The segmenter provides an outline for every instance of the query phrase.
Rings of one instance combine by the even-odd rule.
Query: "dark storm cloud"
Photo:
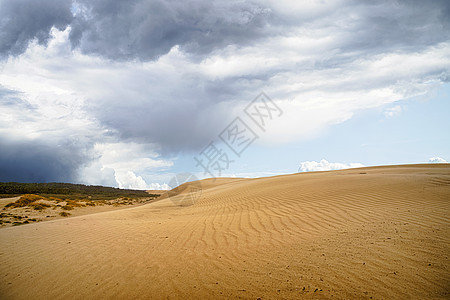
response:
[[[133,91],[133,85],[123,81],[120,90],[113,95],[108,95],[90,103],[88,108],[101,123],[114,130],[120,140],[125,141],[136,141],[144,143],[153,143],[159,146],[159,150],[164,154],[169,154],[181,151],[199,150],[225,127],[230,120],[229,116],[233,108],[229,101],[245,94],[245,90],[234,81],[227,83],[223,80],[198,82],[200,79],[192,78],[181,81],[169,81],[159,78],[154,81],[149,81],[147,85],[142,85],[142,90],[137,96]],[[251,100],[255,95],[251,95],[246,100]],[[154,87],[160,84],[160,90]],[[176,85],[176,88],[167,88]],[[128,99],[125,105],[124,99]],[[133,95],[132,99],[129,95]]]
[[[118,1],[101,0],[89,1],[82,0],[77,2],[79,11],[74,20],[70,36],[73,47],[80,47],[84,53],[96,54],[112,59],[131,59],[152,60],[166,53],[175,45],[179,45],[183,51],[202,57],[217,49],[230,45],[244,46],[251,45],[260,39],[288,33],[293,29],[303,27],[327,29],[330,34],[343,34],[340,48],[342,52],[361,50],[371,53],[388,51],[392,49],[403,50],[416,50],[421,47],[449,39],[450,1],[395,1],[391,2],[379,1],[357,1],[334,10],[330,9],[312,18],[304,14],[300,16],[284,15],[269,3],[260,1],[237,2],[229,1],[176,1],[140,0]]]
[[[74,47],[79,47],[84,53],[101,55],[110,59],[132,59],[151,60],[167,53],[174,45],[179,45],[186,51],[196,54],[204,54],[224,46],[233,44],[240,45],[250,44],[256,39],[266,36],[270,31],[268,24],[273,20],[269,10],[261,5],[249,2],[205,1],[192,1],[128,0],[124,1],[104,0],[81,0],[77,1],[63,0],[1,0],[0,5],[0,52],[3,56],[23,54],[31,40],[36,39],[42,45],[48,41],[52,25],[61,30],[70,24],[71,28],[70,39]]]
[[[417,72],[413,79],[406,75],[380,74],[380,78],[361,79],[348,75],[371,62],[385,55],[400,53],[406,57],[450,39],[450,1],[351,1],[341,4],[318,5],[320,9],[300,8],[298,2],[268,1],[94,0],[0,0],[0,56],[16,56],[24,51],[31,40],[35,39],[41,44],[47,44],[52,26],[62,29],[70,25],[69,42],[63,36],[59,42],[67,46],[67,63],[51,52],[43,67],[47,73],[66,80],[65,84],[87,102],[85,109],[101,129],[107,129],[111,139],[157,144],[163,153],[198,149],[204,146],[222,130],[230,120],[234,103],[251,101],[266,86],[304,80],[317,74],[318,83],[276,91],[292,99],[308,89],[330,93],[374,89],[392,86],[397,79],[406,81],[421,80],[428,76],[433,79],[440,74],[441,80],[448,80],[448,71],[443,67],[429,68],[434,73]],[[36,178],[42,176],[42,180],[70,180],[78,167],[88,161],[80,147],[66,146],[75,156],[56,146],[59,142],[42,142],[34,148],[31,142],[2,144],[0,167],[14,173],[12,161],[16,161],[19,178]],[[1,105],[27,111],[35,109],[17,93],[0,89]],[[231,72],[218,70],[228,68],[226,59],[236,55],[250,58],[253,53],[241,53],[256,51],[263,58],[255,62],[263,66],[246,64],[245,59],[235,61]],[[70,56],[70,47],[85,54],[108,58],[94,61],[95,66],[90,65],[90,56],[77,61]],[[218,67],[209,64],[210,70],[199,70],[215,56],[219,57]],[[42,168],[44,175],[30,175],[37,167]],[[298,62],[285,56],[296,56],[296,51],[302,52]],[[157,61],[162,56],[168,53],[175,45],[180,49]],[[39,65],[41,56],[37,55],[38,59],[30,63]],[[348,82],[339,81],[346,73]],[[20,154],[27,163],[20,164]],[[276,61],[274,67],[270,67],[271,61]],[[30,112],[25,118],[34,118]],[[149,64],[140,64],[148,61],[155,61]],[[264,66],[266,57],[269,67]]]
[[[36,39],[39,44],[46,44],[50,36],[50,30],[53,26],[59,29],[63,29],[72,21],[71,4],[71,0],[41,0],[37,1],[31,0],[0,0],[0,56],[17,55],[23,53],[26,49],[30,41]]]
[[[337,9],[331,8],[313,17],[304,12],[299,16],[279,11],[271,2],[255,1],[198,1],[126,0],[122,1],[106,0],[80,0],[76,1],[64,0],[1,0],[0,5],[0,54],[5,55],[17,55],[25,50],[30,40],[35,39],[42,44],[46,44],[52,25],[60,29],[71,26],[70,39],[73,47],[81,49],[83,53],[99,55],[110,59],[127,60],[153,60],[167,53],[174,45],[179,45],[183,51],[203,57],[213,51],[229,45],[246,46],[264,38],[288,33],[293,29],[303,27],[325,29],[331,34],[343,35],[339,51],[346,52],[365,50],[370,53],[387,51],[390,49],[411,50],[449,39],[450,1],[357,1],[341,6]]]
[[[450,36],[450,1],[414,1],[407,0],[403,1],[393,1],[389,2],[383,1],[356,1],[354,6],[348,7],[342,11],[344,16],[348,17],[346,24],[348,34],[343,41],[342,48],[343,52],[359,51],[363,51],[367,54],[372,54],[376,52],[405,51],[419,51],[423,48],[440,42],[449,40]]]
[[[95,53],[111,59],[134,59],[151,60],[165,54],[175,45],[180,45],[182,49],[195,54],[204,54],[224,46],[232,44],[245,45],[268,34],[268,24],[273,21],[269,10],[260,5],[249,2],[205,1],[192,1],[130,0],[126,1],[82,0],[77,2],[79,11],[74,20],[70,37],[74,46],[79,46],[84,53]]]
[[[77,143],[66,138],[57,138],[44,134],[41,138],[32,140],[24,138],[17,134],[14,134],[15,128],[19,128],[25,124],[32,122],[39,124],[39,115],[38,108],[23,98],[23,94],[17,91],[6,88],[0,85],[0,182],[10,181],[25,182],[76,182],[79,168],[84,165],[90,163],[92,157],[88,155],[93,146],[88,143]],[[4,131],[4,128],[12,127],[11,131]]]
[[[6,138],[0,136],[0,182],[7,182],[11,181],[20,182],[76,182],[79,168],[87,161],[87,157],[84,156],[80,148],[70,144],[70,142],[60,143],[57,145],[40,140],[26,141]]]

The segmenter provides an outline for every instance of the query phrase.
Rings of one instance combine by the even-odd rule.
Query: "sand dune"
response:
[[[178,206],[176,197],[183,197],[188,190],[173,198],[168,198],[143,206],[16,227],[0,229],[0,299],[104,298],[127,299],[147,298],[164,299],[212,298],[285,299],[307,298],[328,299],[450,298],[450,164],[379,167],[327,172],[306,173],[255,179],[223,179],[202,181],[202,193],[192,206]]]

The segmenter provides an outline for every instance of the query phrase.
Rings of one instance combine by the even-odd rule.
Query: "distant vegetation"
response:
[[[59,183],[27,183],[5,182],[0,182],[0,198],[11,197],[26,194],[38,194],[47,197],[53,196],[54,197],[60,198],[81,199],[88,198],[92,200],[96,200],[113,199],[121,197],[135,198],[150,197],[155,197],[159,195],[151,195],[144,191],[140,190],[121,189],[117,188],[98,186],[90,186],[81,184]]]
[[[63,217],[67,217],[71,215],[68,211],[90,206],[101,206],[110,205],[116,207],[127,205],[136,205],[148,203],[156,198],[149,194],[144,197],[135,198],[125,197],[116,197],[113,199],[104,199],[105,197],[98,194],[95,196],[104,198],[100,200],[94,200],[89,196],[83,199],[71,199],[74,195],[66,195],[65,199],[58,198],[53,196],[46,197],[42,195],[32,194],[24,194],[13,202],[7,203],[0,212],[0,227],[11,226],[16,226],[30,223],[31,222],[38,222],[52,218],[57,214]]]

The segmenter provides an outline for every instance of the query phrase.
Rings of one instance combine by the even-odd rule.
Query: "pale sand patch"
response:
[[[450,298],[450,254],[450,164],[379,167],[327,172],[307,173],[256,179],[223,179],[216,182],[204,181],[202,194],[193,206],[179,207],[169,198],[139,207],[2,229],[0,233],[0,299],[104,298],[115,299],[207,298],[288,299],[305,298],[328,299],[403,299]]]
[[[13,197],[9,198],[0,198],[0,209],[2,209],[9,203],[14,202],[20,198],[21,197]]]

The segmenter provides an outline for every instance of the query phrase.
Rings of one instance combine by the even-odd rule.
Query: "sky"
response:
[[[140,189],[166,189],[178,174],[192,174],[191,178],[226,177],[254,177],[365,166],[422,163],[441,163],[450,160],[450,1],[297,1],[275,0],[246,1],[74,0],[0,0],[0,181],[31,182],[67,182]]]

